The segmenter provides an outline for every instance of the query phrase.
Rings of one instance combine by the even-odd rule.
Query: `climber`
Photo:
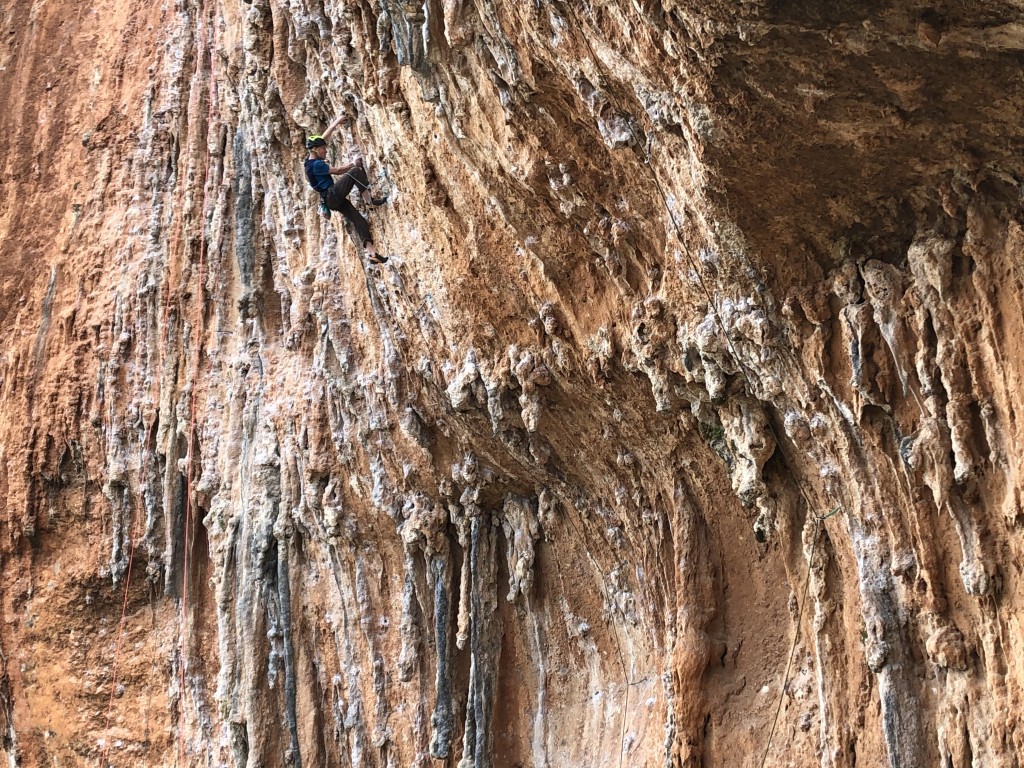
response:
[[[344,115],[333,122],[321,135],[310,135],[304,144],[310,153],[304,164],[306,178],[311,186],[321,197],[320,212],[329,219],[331,210],[340,212],[353,225],[370,261],[375,264],[385,264],[388,258],[377,253],[365,218],[359,213],[348,199],[348,195],[354,186],[358,186],[367,205],[378,206],[386,203],[386,198],[372,198],[369,189],[369,181],[361,158],[350,164],[339,166],[330,166],[325,160],[327,153],[327,140],[344,119]],[[335,184],[332,175],[342,175]]]

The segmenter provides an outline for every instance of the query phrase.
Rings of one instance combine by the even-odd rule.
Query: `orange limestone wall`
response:
[[[1021,600],[1024,319],[1024,92],[1020,80],[1024,11],[1018,2],[858,3],[662,0],[96,0],[11,0],[0,13],[0,745],[8,766],[547,768],[584,767],[1014,768],[1024,754]],[[323,219],[303,174],[304,138],[345,117],[327,143],[331,166],[363,158],[380,207],[362,207],[385,265],[371,265],[338,214]]]

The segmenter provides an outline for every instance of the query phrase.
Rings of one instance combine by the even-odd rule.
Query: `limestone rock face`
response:
[[[3,201],[0,211],[0,748],[10,765],[497,767],[581,766],[1019,766],[1024,752],[1024,645],[1021,641],[1024,195],[1024,10],[1018,2],[859,3],[665,0],[199,0],[7,1],[0,17],[0,149]],[[333,165],[362,157],[384,205],[366,212],[385,266],[369,265],[337,215],[323,220],[303,175],[303,138],[347,115],[329,142]]]

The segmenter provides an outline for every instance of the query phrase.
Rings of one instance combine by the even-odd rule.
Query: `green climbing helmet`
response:
[[[321,146],[325,146],[328,144],[321,135],[310,135],[307,139],[305,143],[306,148],[310,150]]]

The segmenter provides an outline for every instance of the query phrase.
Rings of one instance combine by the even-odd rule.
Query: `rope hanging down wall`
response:
[[[184,536],[183,547],[183,584],[180,604],[179,689],[179,765],[185,766],[184,716],[186,683],[188,578],[190,550],[195,541],[189,538],[192,527],[192,489],[196,420],[196,393],[200,366],[205,298],[204,292],[206,240],[206,218],[210,157],[208,142],[204,157],[203,192],[200,214],[200,236],[195,313],[192,325],[193,376],[190,391]],[[186,118],[198,112],[200,93],[199,84],[204,56],[209,58],[206,129],[208,133],[213,120],[216,91],[216,33],[217,5],[210,14],[204,4],[199,10],[197,19],[198,33],[195,68],[192,78]],[[110,693],[105,721],[105,733],[109,732],[113,714],[134,562],[137,548],[139,516],[135,515],[130,537],[131,542],[114,657],[111,670]],[[183,173],[178,174],[177,225],[172,230],[172,235],[165,262],[168,269],[181,244],[185,228],[184,203],[186,182],[189,177],[190,154],[186,149]],[[172,276],[167,275],[161,326],[158,330],[157,359],[156,364],[158,373],[163,370],[170,333],[169,325]],[[154,453],[156,419],[147,429],[147,436],[143,447],[142,466],[147,467]],[[109,739],[104,739],[99,756],[99,767],[106,768],[110,747]],[[151,394],[151,402],[159,403],[159,374],[154,383],[157,392]]]
[[[776,730],[800,633],[803,613],[808,594],[813,560],[820,527],[829,518],[841,511],[839,506],[824,516],[813,513],[814,506],[798,475],[791,473],[799,494],[803,498],[807,511],[813,518],[810,551],[806,555],[807,567],[798,607],[795,631],[789,652],[775,712],[760,766],[764,768]],[[686,241],[652,165],[650,152],[652,132],[649,136],[644,164],[649,169],[686,258],[709,304],[711,310],[749,391],[753,395],[755,391],[748,369],[735,348],[712,295],[692,255],[686,247]],[[770,419],[765,419],[767,425],[781,453],[783,443]],[[637,146],[642,146],[634,130],[629,127]]]
[[[180,676],[179,703],[179,765],[185,766],[185,712],[189,590],[190,552],[195,540],[189,536],[194,526],[192,501],[196,438],[196,402],[201,364],[202,341],[205,310],[205,258],[207,246],[206,227],[206,215],[210,168],[210,153],[208,137],[214,117],[217,75],[216,62],[218,3],[215,2],[206,24],[209,40],[204,39],[204,26],[200,23],[200,36],[197,48],[197,79],[204,55],[209,57],[206,127],[206,150],[204,154],[203,191],[199,220],[200,238],[199,248],[191,347],[194,359],[190,386],[188,442],[186,459],[187,469],[185,496],[185,520],[183,550],[183,573],[180,624],[181,629],[179,666]],[[207,16],[205,2],[199,12]]]
[[[751,395],[755,393],[750,371],[738,353],[728,332],[712,293],[687,244],[684,234],[677,220],[651,161],[651,151],[654,133],[653,127],[648,133],[648,142],[640,142],[632,122],[628,122],[629,129],[637,148],[646,147],[644,163],[659,194],[681,247],[682,251],[708,302],[709,308]],[[760,762],[760,768],[764,767],[771,747],[785,695],[794,655],[799,638],[804,608],[807,601],[813,561],[820,529],[826,519],[841,511],[839,506],[824,516],[813,513],[814,505],[799,476],[791,472],[793,480],[809,514],[813,519],[810,550],[806,553],[807,567],[803,586],[799,600],[795,631],[788,656],[774,717],[768,734],[764,753]],[[599,74],[602,67],[601,61],[593,49],[588,36],[584,35],[584,39]],[[766,423],[781,453],[783,444],[771,420],[766,418]],[[582,29],[582,23],[571,3],[565,3],[566,7]]]

